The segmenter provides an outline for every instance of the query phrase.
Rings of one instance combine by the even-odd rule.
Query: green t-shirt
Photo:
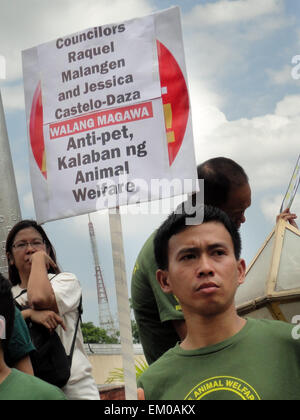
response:
[[[17,362],[30,354],[35,348],[32,343],[28,329],[26,324],[20,311],[16,307],[15,312],[14,330],[6,351],[5,352],[5,360],[8,366],[13,367]]]
[[[246,326],[237,334],[221,343],[194,351],[184,351],[178,344],[155,363],[143,374],[139,381],[139,386],[145,390],[145,398],[149,400],[300,400],[300,340],[295,340],[292,336],[292,325],[278,321],[248,319]]]
[[[167,351],[176,345],[179,340],[178,335],[172,324],[172,321],[184,319],[180,304],[173,295],[164,293],[161,289],[156,277],[157,266],[154,253],[154,238],[157,232],[154,232],[149,238],[142,249],[137,259],[132,277],[131,286],[131,293],[132,303],[141,341],[146,359],[149,364],[153,363]]]
[[[11,373],[0,385],[0,400],[6,401],[11,400],[25,401],[28,400],[32,401],[39,400],[65,400],[67,399],[64,393],[60,389],[49,384],[33,376],[28,375],[22,372],[12,369]]]

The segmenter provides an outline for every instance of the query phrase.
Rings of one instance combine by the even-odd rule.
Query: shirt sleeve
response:
[[[156,278],[156,272],[158,268],[155,260],[154,249],[154,242],[155,232],[148,239],[139,255],[132,277],[132,290],[133,306],[135,310],[144,313],[152,314],[154,310],[158,311],[161,322],[173,321],[178,320],[183,320],[184,318],[180,304],[176,297],[172,294],[167,294],[163,292]]]
[[[30,354],[30,353],[36,349],[32,343],[28,329],[26,324],[20,311],[15,307],[15,317],[13,334],[10,341],[6,352],[5,353],[5,359],[7,364],[12,367],[18,362]]]
[[[70,273],[60,273],[54,277],[51,281],[51,283],[55,296],[60,315],[62,316],[77,309],[79,305],[82,292],[81,286],[77,278],[74,274]]]

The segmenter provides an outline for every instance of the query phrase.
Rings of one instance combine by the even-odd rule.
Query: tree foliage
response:
[[[89,344],[120,344],[120,333],[121,332],[117,331],[113,334],[108,334],[106,330],[95,326],[92,322],[82,323],[82,331],[84,339],[84,343]],[[138,329],[135,319],[131,319],[132,336],[134,344],[140,344],[140,339]],[[130,307],[132,311],[132,303],[130,298],[129,300]]]
[[[93,344],[120,344],[119,331],[112,335],[109,335],[106,330],[95,326],[92,322],[87,322],[89,323],[83,323],[82,326],[82,330],[84,341],[84,343]]]
[[[124,383],[125,381],[124,373],[124,369],[120,368],[116,368],[110,372],[108,377],[105,383],[111,384],[112,383]],[[135,361],[136,379],[138,380],[141,375],[149,368],[149,366],[146,361],[142,358],[140,358]]]

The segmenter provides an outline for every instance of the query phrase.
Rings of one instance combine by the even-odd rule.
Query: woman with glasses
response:
[[[29,317],[33,322],[43,325],[51,332],[55,330],[59,336],[67,354],[70,354],[78,313],[82,292],[80,284],[74,274],[61,272],[57,264],[55,251],[43,228],[34,221],[30,220],[25,220],[16,224],[9,233],[6,243],[6,251],[9,267],[9,279],[13,285],[12,292],[18,303],[23,309],[22,314],[26,321]],[[84,350],[82,333],[79,327],[77,334],[71,372],[71,377],[63,390],[70,400],[99,400],[99,393],[91,373],[91,367]]]

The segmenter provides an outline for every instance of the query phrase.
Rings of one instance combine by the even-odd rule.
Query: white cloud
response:
[[[11,81],[22,77],[21,51],[39,44],[50,41],[58,37],[70,34],[90,27],[117,22],[148,14],[153,11],[148,0],[129,0],[125,1],[121,0],[47,0],[40,1],[28,0],[13,0],[1,5],[0,28],[0,39],[5,40],[0,47],[0,54],[6,58],[7,66],[7,79]]]
[[[221,0],[197,5],[190,12],[183,16],[184,37],[188,71],[192,81],[199,80],[212,92],[222,91],[224,96],[229,96],[229,91],[224,92],[224,88],[230,89],[230,80],[234,81],[236,77],[239,81],[243,74],[248,77],[255,56],[255,66],[259,66],[262,60],[261,49],[263,45],[285,28],[289,27],[294,31],[294,19],[284,9],[282,0],[269,0],[265,1],[257,0],[239,0],[235,1]],[[272,83],[282,83],[288,80],[292,83],[293,79],[286,69],[278,71],[271,69],[267,74]],[[266,72],[265,69],[256,70]],[[258,51],[253,53],[253,48]],[[226,81],[225,86],[221,81]],[[268,50],[265,54],[271,54]]]
[[[211,114],[204,108],[199,108],[197,117],[194,121],[195,145],[197,164],[207,159],[218,156],[230,157],[242,165],[250,177],[251,185],[255,191],[265,191],[276,188],[284,189],[287,185],[289,175],[294,167],[299,151],[300,109],[300,95],[287,96],[277,104],[274,113],[267,115],[250,119],[245,118],[233,121],[228,121],[225,116],[216,108],[210,108]]]
[[[295,86],[295,87],[299,87],[300,86],[300,82],[299,80],[295,80],[292,76],[293,67],[290,65],[286,64],[280,69],[279,70],[267,69],[266,72],[268,74],[270,82],[275,85],[287,85],[285,84],[291,85],[291,84]]]
[[[300,95],[288,95],[281,101],[276,105],[275,114],[281,116],[293,118],[294,117],[300,116]]]
[[[217,2],[200,5],[195,6],[186,19],[192,25],[213,25],[246,22],[253,20],[259,17],[281,13],[283,9],[283,0],[234,0],[236,1],[228,0],[222,0]]]
[[[281,206],[284,196],[284,194],[275,195],[268,195],[261,200],[260,206],[265,218],[270,222],[272,223],[278,214],[278,212]],[[299,191],[296,197],[291,208],[291,213],[295,213],[298,217],[299,219],[295,220],[299,227],[300,225],[300,196]]]
[[[268,16],[263,16],[257,19],[250,22],[245,29],[240,32],[239,37],[242,40],[249,41],[247,42],[264,41],[268,37],[277,31],[282,30],[288,26],[292,26],[295,22],[294,17],[287,17],[284,15],[272,15]]]

